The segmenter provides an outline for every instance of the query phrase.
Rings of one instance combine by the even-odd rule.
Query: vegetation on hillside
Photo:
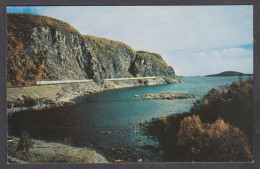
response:
[[[21,135],[19,142],[18,141],[17,146],[14,146],[13,141],[14,140],[9,140],[8,143],[8,155],[14,156],[19,158],[20,159],[24,160],[24,159],[28,158],[28,156],[29,154],[32,149],[34,140],[30,137],[28,132],[26,131],[21,131],[20,135]]]
[[[69,24],[53,18],[43,16],[28,14],[7,14],[7,87],[19,87],[35,85],[35,82],[43,79],[46,80],[52,80],[62,78],[74,78],[79,74],[83,77],[93,78],[97,81],[104,79],[102,78],[125,77],[134,77],[137,73],[141,76],[146,76],[163,75],[167,74],[174,75],[174,70],[164,62],[161,56],[157,54],[142,51],[136,52],[129,46],[121,42],[111,40],[87,35],[82,35]],[[64,72],[62,71],[66,66],[72,69],[79,62],[80,73],[76,74],[78,70],[71,70],[63,76]],[[141,59],[145,59],[149,64],[152,63],[152,67],[144,65],[139,62]],[[78,41],[74,43],[71,39],[71,35],[76,36]],[[49,38],[45,39],[44,33],[49,33],[45,35]],[[75,74],[69,72],[71,71],[76,71]],[[82,47],[82,51],[78,51],[79,48]],[[70,50],[63,51],[68,48],[72,49]],[[61,42],[56,40],[61,38]],[[77,43],[77,47],[73,46]],[[87,76],[83,76],[85,72]],[[74,56],[75,53],[79,55]],[[76,60],[71,60],[72,58]]]
[[[200,100],[196,101],[190,111],[182,114],[175,114],[158,118],[153,118],[151,121],[140,125],[144,133],[158,140],[161,148],[164,152],[164,160],[167,161],[252,161],[253,133],[253,79],[248,79],[248,80],[240,83],[234,82],[229,86],[222,86],[218,89],[212,89]]]
[[[215,121],[219,117],[221,117],[232,125],[239,128],[241,130],[246,134],[250,142],[253,142],[253,130],[252,126],[253,122],[253,79],[249,79],[243,82],[237,83],[239,82],[234,82],[229,86],[222,86],[218,89],[212,89],[205,95],[203,99],[196,101],[194,105],[191,109],[191,113],[194,114],[199,115],[202,121],[211,123]]]
[[[158,54],[145,51],[137,51],[138,54],[142,55],[142,53],[144,57],[147,56],[145,57],[149,56],[152,56],[157,58],[158,59],[163,60],[162,56]]]
[[[73,33],[74,34],[80,35],[80,33],[74,28],[70,25],[64,22],[57,19],[44,16],[29,14],[13,14],[9,13],[8,15],[7,13],[7,32],[8,38],[14,38],[18,41],[22,42],[24,46],[28,45],[33,28],[37,27],[42,26],[50,27],[52,31],[60,30],[61,31],[65,34]]]
[[[71,33],[75,34],[80,35],[78,31],[66,23],[56,19],[43,16],[34,15],[30,14],[7,14],[7,75],[7,87],[17,87],[34,85],[34,82],[40,80],[41,78],[46,76],[45,68],[47,67],[46,62],[47,56],[44,56],[36,51],[34,51],[34,54],[29,56],[23,53],[23,52],[29,44],[30,38],[32,32],[35,27],[43,26],[50,27],[52,32],[56,30],[60,30],[65,34]]]
[[[132,75],[133,74],[141,74],[144,76],[149,76],[150,74],[168,76],[175,76],[175,74],[174,69],[167,64],[162,58],[159,54],[152,53],[144,51],[137,51],[136,54],[136,58],[134,63],[131,68]],[[151,72],[147,71],[145,67],[143,66],[144,64],[147,66],[151,66],[151,69],[148,69],[153,72]]]
[[[121,42],[108,39],[104,38],[97,37],[89,35],[83,35],[84,40],[85,39],[91,44],[93,52],[94,50],[96,54],[105,53],[110,57],[115,57],[118,48],[123,47],[130,52],[134,54],[135,54],[135,51],[129,46]]]
[[[169,66],[162,58],[159,54],[151,53],[143,51],[138,51],[137,54],[137,58],[140,59],[148,59],[152,60],[152,61],[155,65],[154,64],[154,68],[157,68],[156,66],[159,66],[157,67],[161,69],[164,69],[169,67]]]

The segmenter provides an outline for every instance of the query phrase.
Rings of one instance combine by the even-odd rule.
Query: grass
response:
[[[93,50],[97,53],[103,52],[107,52],[108,55],[112,57],[114,56],[116,51],[118,47],[123,47],[131,53],[135,54],[136,52],[129,46],[121,42],[108,39],[104,38],[97,37],[89,35],[83,35],[83,38],[87,40],[91,45],[93,48],[94,46]]]
[[[18,88],[7,88],[7,100],[14,101],[17,99],[17,95],[18,97],[22,97],[22,95],[39,98],[45,98],[43,97],[50,98],[55,97],[57,94],[58,93],[62,91],[61,88],[61,86],[69,86],[66,84],[60,84],[59,86],[55,85],[50,85],[38,86],[34,86]]]
[[[141,55],[144,54],[144,56],[153,56],[157,58],[158,59],[163,60],[162,56],[158,54],[145,51],[137,51],[137,53]]]
[[[169,67],[169,66],[162,58],[159,54],[152,53],[143,51],[138,51],[137,53],[137,57],[139,57],[143,59],[148,59],[148,58],[152,60],[154,64],[158,63],[159,68],[165,67]]]

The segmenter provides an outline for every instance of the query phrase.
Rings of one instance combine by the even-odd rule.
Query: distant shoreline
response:
[[[207,75],[204,77],[216,77],[231,76],[253,76],[253,74],[247,74],[239,72],[233,71],[226,71],[216,74]]]

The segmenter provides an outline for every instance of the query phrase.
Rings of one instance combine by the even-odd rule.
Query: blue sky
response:
[[[84,6],[86,7],[78,6],[62,6],[56,7],[52,6],[44,7],[8,7],[6,12],[19,13],[30,13],[53,17],[69,23],[81,33],[115,40],[123,42],[131,46],[136,50],[144,50],[161,54],[168,64],[172,66],[178,75],[191,76],[213,74],[229,70],[240,71],[246,73],[253,73],[253,7],[249,5],[238,5],[236,6],[141,6]]]

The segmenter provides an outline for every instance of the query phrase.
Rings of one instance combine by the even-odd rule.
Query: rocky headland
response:
[[[7,14],[7,112],[8,116],[18,112],[55,108],[71,104],[74,104],[73,99],[87,94],[92,94],[106,90],[140,86],[157,85],[182,82],[182,79],[175,76],[175,72],[173,68],[167,64],[159,54],[143,51],[136,51],[126,44],[120,42],[88,35],[82,35],[70,25],[62,21],[52,18],[37,15],[27,14]],[[94,162],[108,162],[102,156],[85,148],[77,148],[56,143],[49,143],[38,140],[34,140],[34,145],[27,154],[22,154],[15,148],[21,139],[9,136],[8,145],[8,158],[9,162],[25,163],[63,162],[85,162],[89,163]],[[40,81],[75,80],[84,80],[90,79],[94,80],[92,81],[81,83],[56,84],[48,85],[36,85]]]
[[[144,100],[161,99],[167,100],[182,99],[192,98],[196,98],[196,96],[191,94],[187,94],[179,92],[172,91],[168,91],[166,92],[157,93],[153,93],[142,95],[135,95],[135,97],[138,97],[143,99]]]
[[[166,76],[168,79],[175,78],[175,72],[173,68],[167,64],[159,54],[143,51],[136,51],[126,44],[120,42],[88,35],[82,35],[70,25],[59,20],[47,17],[28,14],[7,14],[7,87],[19,87],[35,85],[37,81],[44,80],[63,80],[92,79],[98,83],[102,83],[104,79],[119,78],[145,77],[158,76]]]
[[[81,35],[78,31],[68,24],[59,20],[52,18],[27,14],[7,14],[7,110],[8,114],[21,111],[37,110],[63,106],[69,104],[73,104],[72,100],[76,97],[86,94],[91,94],[106,90],[128,87],[166,84],[182,82],[182,78],[176,78],[174,69],[165,62],[162,57],[158,54],[142,51],[136,51],[124,43],[103,38],[100,38],[88,35]],[[64,84],[47,85],[39,86],[35,84],[39,81],[72,80],[79,80],[81,79],[93,79],[93,82]],[[137,79],[125,80],[107,81],[104,79],[123,78],[136,78],[139,77],[159,77],[154,79]]]

